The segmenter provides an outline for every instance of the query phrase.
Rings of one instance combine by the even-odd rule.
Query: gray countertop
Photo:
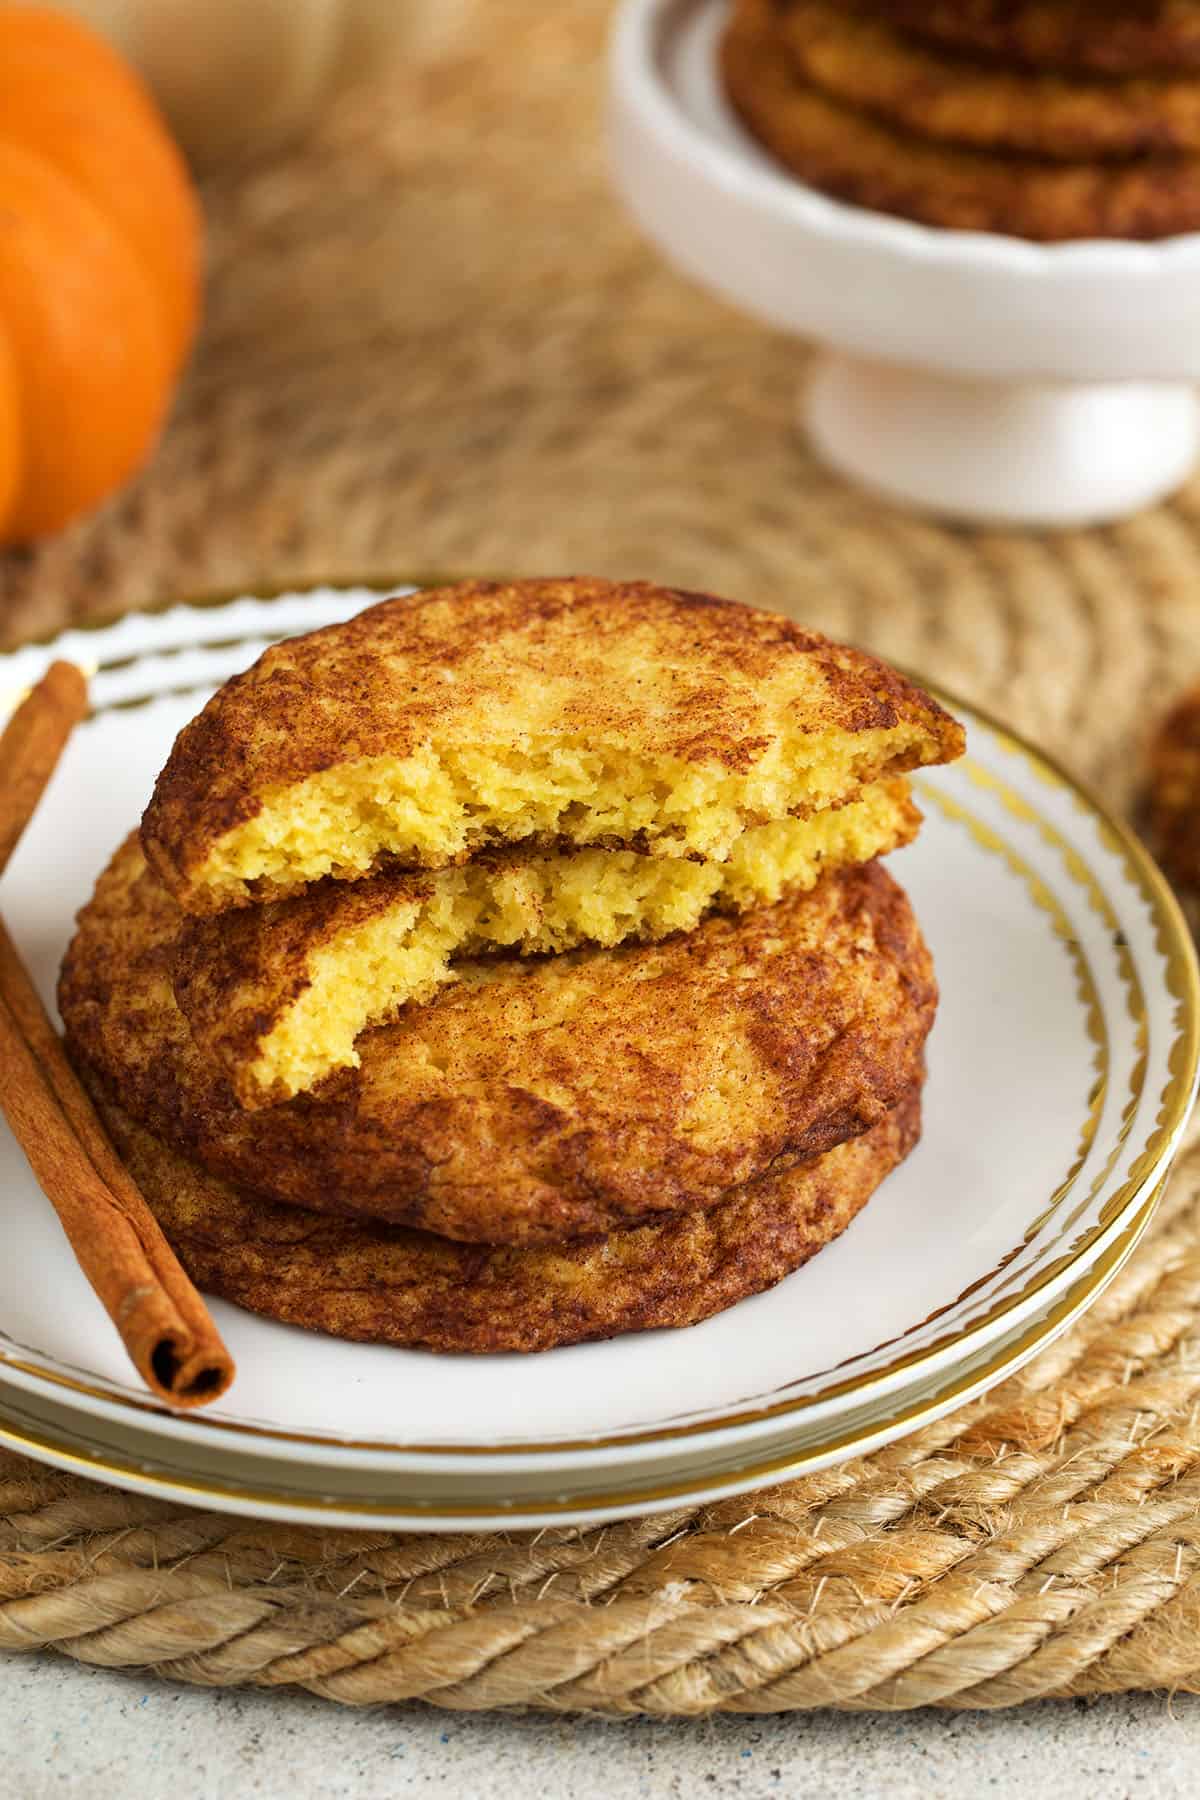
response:
[[[1200,1794],[1200,1699],[1147,1696],[1059,1703],[994,1714],[927,1712],[897,1716],[830,1714],[675,1722],[462,1715],[415,1706],[356,1711],[299,1694],[191,1688],[38,1655],[0,1658],[0,1793],[24,1800],[79,1794],[90,1800],[372,1800],[432,1792],[478,1800],[613,1800],[714,1794],[744,1797],[802,1795],[817,1800],[936,1800],[993,1793],[1068,1800],[1115,1800],[1136,1794],[1163,1800]]]

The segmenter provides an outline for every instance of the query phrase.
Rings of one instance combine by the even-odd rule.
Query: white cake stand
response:
[[[1046,247],[999,235],[936,230],[831,201],[777,168],[737,123],[720,89],[714,54],[728,0],[626,0],[617,19],[611,61],[611,147],[617,183],[639,223],[678,267],[772,325],[809,336],[821,344],[803,398],[803,417],[820,455],[845,474],[895,499],[969,520],[1059,526],[1115,520],[1165,496],[1186,477],[1200,453],[1200,408],[1191,384],[1200,380],[1200,232],[1149,245],[1109,240]]]

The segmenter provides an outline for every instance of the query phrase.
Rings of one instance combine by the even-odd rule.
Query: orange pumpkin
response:
[[[68,16],[38,7],[0,4],[0,545],[25,542],[54,531],[110,494],[143,463],[157,436],[198,323],[202,229],[197,198],[182,157],[141,80],[97,34]]]

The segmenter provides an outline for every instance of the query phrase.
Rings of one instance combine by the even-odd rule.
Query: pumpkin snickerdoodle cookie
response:
[[[916,136],[983,149],[1068,161],[1092,161],[1200,151],[1200,74],[1158,78],[1098,79],[984,65],[928,46],[877,18],[848,10],[836,0],[775,0],[779,28],[798,73],[817,90]]]
[[[688,1327],[774,1285],[840,1236],[920,1137],[920,1081],[868,1132],[814,1161],[736,1189],[711,1211],[686,1214],[579,1241],[525,1247],[466,1245],[400,1227],[308,1213],[262,1201],[215,1177],[130,1120],[102,1091],[96,1096],[114,1140],[189,1273],[205,1290],[282,1322],[343,1338],[453,1353],[535,1352],[635,1331]]]
[[[1096,238],[1156,239],[1200,227],[1200,155],[1146,158],[1121,163],[1091,162],[1055,163],[1031,157],[997,155],[919,138],[827,96],[799,77],[780,31],[778,10],[771,0],[740,0],[720,49],[728,96],[750,132],[777,160],[805,182],[846,202],[943,228],[1001,233],[1043,242]]]
[[[648,583],[572,578],[470,583],[382,601],[348,622],[272,647],[245,673],[228,682],[178,737],[142,822],[142,843],[152,867],[187,912],[212,913],[280,898],[323,878],[355,882],[387,869],[440,869],[462,864],[484,851],[520,844],[528,850],[629,849],[655,856],[725,860],[743,831],[778,819],[811,817],[859,798],[864,786],[961,753],[962,733],[935,701],[877,659],[776,615],[708,595]]]
[[[101,877],[64,961],[58,998],[72,1056],[131,1116],[209,1169],[264,1197],[301,1207],[404,1224],[466,1241],[519,1244],[574,1238],[720,1203],[730,1189],[834,1148],[877,1124],[916,1080],[938,999],[931,961],[906,896],[878,862],[829,873],[813,889],[735,917],[715,915],[665,941],[536,958],[504,957],[460,965],[458,981],[361,1038],[359,1067],[341,1070],[309,1094],[253,1111],[242,1107],[221,1064],[198,1045],[175,1001],[171,977],[182,914],[130,838]]]
[[[742,832],[724,862],[592,849],[538,855],[518,850],[486,854],[452,869],[383,875],[359,882],[324,881],[294,898],[209,916],[183,918],[173,972],[174,995],[200,1049],[224,1065],[242,1104],[251,1109],[307,1092],[338,1068],[359,1066],[359,1036],[456,981],[461,962],[501,951],[535,955],[658,940],[694,929],[709,912],[742,913],[813,887],[824,874],[897,849],[914,838],[922,820],[904,777],[869,785],[855,801],[808,818],[778,820]]]
[[[887,18],[914,35],[965,53],[1020,63],[1035,68],[1113,76],[1200,72],[1200,0],[860,0],[859,10]]]
[[[475,582],[382,601],[345,623],[278,644],[217,692],[177,737],[143,820],[102,871],[62,963],[58,994],[67,1047],[183,1264],[203,1287],[272,1319],[351,1339],[462,1353],[535,1351],[654,1328],[690,1326],[776,1284],[839,1235],[918,1141],[926,1045],[939,1000],[933,964],[908,898],[878,859],[912,840],[920,823],[907,775],[963,754],[964,729],[933,697],[878,658],[774,614],[654,583],[575,578]]]

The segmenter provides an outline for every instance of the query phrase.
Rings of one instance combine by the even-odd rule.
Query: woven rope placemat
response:
[[[355,96],[309,145],[211,188],[212,276],[207,332],[166,440],[147,475],[106,513],[31,554],[0,559],[0,632],[9,643],[87,617],[209,589],[432,569],[643,574],[771,605],[880,650],[1006,716],[1127,807],[1134,798],[1144,735],[1178,688],[1200,672],[1200,483],[1166,507],[1110,530],[1047,536],[946,530],[851,491],[814,464],[792,429],[804,354],[679,281],[640,243],[606,188],[599,112],[606,4],[429,0],[421,55],[381,93]],[[0,1647],[55,1647],[79,1659],[207,1683],[294,1684],[350,1704],[418,1697],[461,1709],[523,1705],[667,1715],[812,1707],[1002,1706],[1028,1699],[1200,1682],[1200,1148],[1179,1165],[1153,1235],[1082,1325],[990,1397],[878,1455],[744,1500],[586,1532],[424,1538],[257,1525],[125,1495],[0,1456]]]

